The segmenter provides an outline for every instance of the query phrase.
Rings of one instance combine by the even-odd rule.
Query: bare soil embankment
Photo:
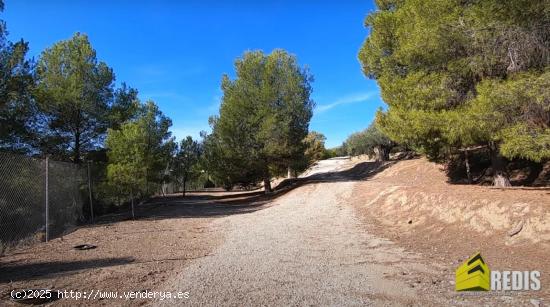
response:
[[[328,305],[383,305],[394,306],[491,305],[520,306],[549,301],[549,236],[548,221],[550,194],[549,189],[519,189],[501,190],[484,187],[447,184],[445,175],[438,166],[421,159],[381,163],[341,158],[321,161],[304,176],[285,182],[275,195],[265,196],[260,192],[219,192],[190,194],[187,198],[175,197],[161,198],[139,207],[135,222],[122,216],[113,216],[93,226],[82,228],[64,237],[14,252],[0,259],[0,304],[13,304],[7,299],[10,289],[35,288],[88,291],[92,289],[110,291],[189,291],[191,297],[182,303],[190,305]],[[495,293],[468,295],[454,291],[454,269],[476,251],[480,251],[492,270],[540,270],[542,274],[542,291],[536,292]],[[60,300],[57,305],[92,304],[103,305],[170,304],[183,302],[146,300],[115,301],[111,300],[76,301]],[[83,243],[97,244],[96,250],[74,251],[71,246]]]
[[[448,266],[451,271],[476,251],[480,251],[492,270],[540,270],[542,275],[542,290],[539,294],[548,300],[550,283],[550,266],[548,262],[550,251],[550,188],[522,188],[498,189],[481,186],[449,184],[441,166],[422,159],[387,162],[383,171],[357,185],[353,193],[357,210],[367,221],[371,231],[388,238],[406,248],[421,253],[431,262]],[[447,279],[452,283],[452,277]]]

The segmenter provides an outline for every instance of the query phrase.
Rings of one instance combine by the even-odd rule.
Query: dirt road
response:
[[[59,300],[52,304],[62,306],[85,305],[134,305],[251,306],[311,305],[456,306],[532,306],[544,302],[548,296],[546,274],[542,278],[543,290],[537,292],[521,291],[514,292],[458,293],[454,291],[454,269],[479,247],[497,268],[523,268],[545,272],[550,270],[545,264],[548,248],[536,241],[505,241],[501,229],[476,233],[465,228],[466,222],[451,224],[442,223],[433,212],[406,211],[394,204],[412,203],[411,208],[434,207],[441,211],[459,207],[470,213],[471,207],[440,200],[445,195],[469,202],[477,201],[487,207],[486,198],[497,200],[503,206],[520,201],[538,217],[548,198],[547,191],[487,191],[484,187],[448,187],[437,168],[428,173],[423,161],[394,161],[383,164],[367,161],[351,161],[347,159],[322,160],[299,179],[283,182],[276,195],[266,196],[260,191],[191,193],[184,198],[177,196],[156,199],[137,208],[136,221],[120,216],[108,216],[95,225],[81,228],[61,238],[19,250],[0,258],[0,305],[18,305],[8,299],[11,289],[43,288],[60,290],[147,291],[189,292],[189,297],[178,300],[141,299]],[[84,252],[74,251],[71,247],[82,243],[92,243],[98,247]],[[525,231],[527,235],[544,229],[532,222]],[[395,194],[399,188],[413,194]],[[473,226],[481,225],[472,217]],[[435,196],[424,197],[427,192]]]
[[[230,216],[216,222],[225,234],[224,242],[210,256],[195,260],[170,282],[169,288],[189,291],[190,297],[186,303],[215,306],[228,305],[238,306],[267,305],[397,305],[424,304],[425,300],[409,284],[402,274],[412,274],[417,271],[430,272],[430,268],[419,261],[419,256],[405,251],[389,241],[366,232],[362,221],[357,216],[350,202],[356,181],[347,177],[345,171],[336,173],[321,173],[345,169],[346,165],[342,160],[326,160],[309,174],[314,180],[276,199],[271,207],[248,214]]]

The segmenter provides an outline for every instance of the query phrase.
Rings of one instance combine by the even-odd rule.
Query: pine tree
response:
[[[34,124],[37,119],[37,109],[32,96],[35,81],[33,73],[34,67],[34,62],[26,58],[29,49],[28,43],[22,40],[15,43],[8,41],[6,25],[4,21],[0,19],[0,128],[0,150],[5,150],[25,153],[33,150],[33,142],[36,138],[34,133],[35,129]],[[0,0],[0,13],[4,8],[4,3]]]
[[[227,75],[222,78],[222,89],[224,93],[220,110],[220,116],[211,120],[213,132],[205,141],[205,153],[213,174],[226,185],[240,183],[246,185],[263,179],[265,191],[270,192],[270,177],[275,174],[281,174],[296,161],[302,159],[304,152],[303,140],[307,134],[314,104],[310,98],[312,77],[307,70],[299,66],[295,57],[282,50],[276,50],[267,55],[260,51],[247,52],[235,62],[236,78],[232,81]]]
[[[538,161],[548,158],[548,129],[550,125],[550,104],[547,87],[550,47],[548,8],[544,1],[504,1],[492,0],[476,2],[437,0],[414,0],[408,1],[386,0],[377,2],[379,9],[367,17],[365,24],[372,30],[358,53],[364,73],[379,82],[383,99],[389,106],[387,111],[378,113],[377,122],[382,130],[395,141],[408,144],[435,160],[444,160],[451,151],[471,146],[486,146],[491,150],[496,185],[508,185],[505,158],[521,157]]]
[[[124,192],[136,195],[147,196],[154,192],[150,185],[159,186],[164,178],[166,167],[171,160],[175,147],[174,141],[168,129],[171,125],[171,120],[164,115],[153,102],[149,100],[141,109],[140,114],[136,119],[122,124],[119,130],[109,129],[106,141],[106,145],[108,149],[108,159],[107,176],[111,185],[118,187]]]
[[[362,131],[354,133],[347,138],[344,146],[346,149],[348,155],[358,155],[365,154],[375,157],[376,161],[387,161],[389,158],[389,152],[396,144],[392,141],[378,128],[376,123],[374,121],[368,128]]]
[[[98,62],[95,51],[92,47],[86,35],[77,33],[71,39],[59,42],[43,52],[38,63],[37,70],[38,81],[37,88],[37,96],[40,107],[47,122],[47,128],[42,136],[43,141],[43,150],[61,158],[69,158],[76,163],[80,162],[83,151],[94,149],[101,145],[109,124],[109,108],[113,92],[114,72],[103,62]]]
[[[186,192],[186,185],[189,181],[197,178],[201,173],[201,171],[199,163],[202,151],[201,144],[195,140],[190,136],[188,136],[180,142],[174,161],[174,175],[177,181],[181,184],[183,189],[182,196],[185,196]]]

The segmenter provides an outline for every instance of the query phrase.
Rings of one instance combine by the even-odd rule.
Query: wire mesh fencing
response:
[[[86,168],[72,163],[54,161],[48,160],[48,188],[47,192],[48,198],[48,221],[47,234],[49,238],[57,237],[76,227],[78,223],[84,219],[82,212],[84,204],[87,203],[85,198],[88,192]]]
[[[27,156],[4,152],[0,152],[0,256],[7,250],[22,244],[29,244],[49,240],[63,235],[84,222],[94,222],[94,217],[124,211],[130,212],[130,204],[154,195],[162,195],[182,193],[182,183],[168,177],[161,183],[147,182],[146,193],[132,194],[118,186],[109,182],[107,174],[107,162],[92,162],[77,164]],[[186,191],[197,191],[214,185],[206,175],[186,182]]]
[[[88,192],[87,185],[86,168],[75,164],[35,158],[8,153],[0,152],[0,255],[8,249],[18,245],[43,241],[59,236],[73,229],[84,219],[82,209],[85,203],[85,198]]]

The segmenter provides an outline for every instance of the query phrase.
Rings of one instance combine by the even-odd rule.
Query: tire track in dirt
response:
[[[409,271],[429,269],[418,261],[419,256],[405,251],[389,241],[366,232],[349,201],[356,182],[339,180],[335,182],[311,183],[298,188],[274,200],[275,204],[266,209],[247,214],[230,216],[216,221],[217,227],[225,233],[224,243],[208,257],[194,261],[166,286],[171,290],[189,291],[190,297],[184,304],[197,305],[229,305],[233,306],[254,305],[407,305],[424,304],[415,291],[398,275],[405,269]],[[161,305],[172,302],[154,302]]]

